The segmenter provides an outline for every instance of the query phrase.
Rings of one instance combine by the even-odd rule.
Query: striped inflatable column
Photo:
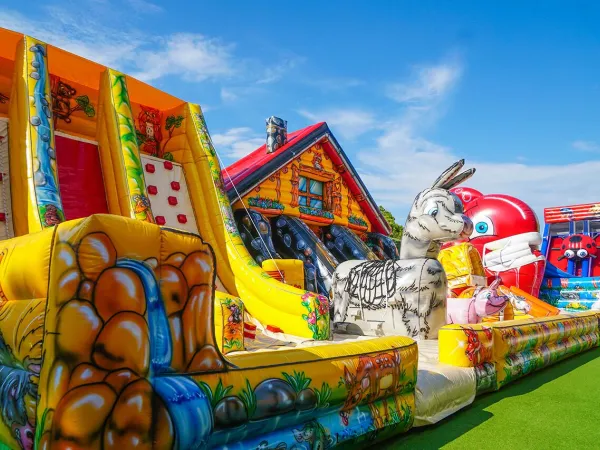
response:
[[[105,184],[111,189],[110,185],[114,182],[115,195],[107,195],[111,212],[119,211],[121,215],[152,223],[155,222],[147,194],[142,164],[139,151],[134,120],[125,75],[108,68],[104,73],[101,82],[100,97],[101,123],[99,128],[103,131],[98,137],[103,169],[105,176]]]
[[[13,217],[15,236],[38,231],[65,221],[58,180],[48,67],[47,44],[25,35],[18,46],[15,61],[15,73],[9,112],[11,131],[9,135],[10,169],[14,182],[12,192]]]

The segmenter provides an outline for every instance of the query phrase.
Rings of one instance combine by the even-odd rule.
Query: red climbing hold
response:
[[[155,173],[155,166],[153,164],[149,163],[148,162],[145,166],[146,171],[149,173]]]
[[[157,195],[158,191],[157,187],[153,185],[149,185],[147,191],[148,189],[148,194],[153,195]]]
[[[4,213],[0,213],[0,222],[5,222],[6,220],[6,214]]]
[[[180,183],[176,181],[173,181],[170,183],[172,190],[179,191],[180,189]]]
[[[178,204],[178,202],[177,198],[173,196],[169,196],[168,199],[168,201],[169,205],[174,206]]]
[[[185,214],[178,214],[177,217],[179,223],[183,224],[187,223],[187,218]]]
[[[164,168],[167,170],[171,170],[173,169],[173,165],[172,162],[168,161],[164,161]]]
[[[166,220],[164,216],[156,216],[155,218],[156,224],[160,225],[164,225],[166,224]]]

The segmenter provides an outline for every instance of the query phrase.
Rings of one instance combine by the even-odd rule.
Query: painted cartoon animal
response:
[[[472,298],[457,298],[447,299],[447,324],[471,324],[480,323],[483,318],[498,313],[504,309],[509,301],[509,297],[498,292],[498,288],[501,281],[498,277],[488,288],[480,287],[476,289]]]
[[[524,297],[513,294],[510,300],[513,307],[515,309],[525,314],[529,313],[531,309],[531,305],[528,303]]]
[[[306,422],[303,428],[299,430],[295,429],[293,431],[295,440],[300,444],[304,443],[308,445],[308,449],[313,450],[326,450],[333,447],[334,441],[327,433],[323,426],[316,421]],[[297,450],[304,449],[307,447],[305,446],[300,447],[295,444],[290,447],[290,450]]]
[[[381,353],[374,356],[360,356],[356,371],[353,375],[346,366],[344,370],[344,381],[348,394],[345,402],[339,413],[343,423],[346,427],[349,422],[350,413],[364,399],[368,400],[376,428],[384,426],[378,410],[371,402],[382,397],[394,394],[400,380],[401,366],[401,357],[398,349],[390,353]],[[383,401],[386,420],[389,420],[389,413],[387,399]],[[395,394],[394,396],[396,410],[400,411]],[[385,383],[381,383],[384,379],[391,376],[391,380],[387,379]]]
[[[62,221],[60,217],[58,208],[52,204],[47,204],[45,209],[44,218],[45,223],[49,226],[57,225]]]
[[[525,332],[520,328],[516,327],[514,328],[500,329],[501,339],[506,342],[512,348],[516,348],[518,344],[523,338]]]
[[[552,250],[559,250],[564,253],[558,257],[558,262],[565,258],[569,260],[581,260],[587,258],[596,258],[598,251],[596,243],[592,237],[580,234],[576,234],[569,236],[564,240],[560,248],[552,248]]]
[[[227,307],[230,310],[231,314],[228,319],[229,324],[230,323],[237,324],[241,323],[242,319],[242,317],[241,310],[237,304],[234,303]]]
[[[386,319],[386,326],[391,323],[394,334],[401,334],[416,338],[436,338],[438,331],[446,322],[447,279],[442,265],[437,259],[441,243],[465,238],[471,235],[473,228],[471,220],[463,214],[463,206],[458,197],[448,190],[472,176],[476,169],[470,169],[460,173],[465,162],[461,159],[441,174],[431,187],[418,194],[409,213],[404,229],[399,261],[347,261],[338,266],[333,276],[331,297],[334,308],[334,322],[346,321],[349,305],[364,310],[376,310],[391,307],[391,319]]]
[[[148,213],[146,212],[150,210],[151,205],[149,200],[146,196],[139,194],[135,194],[132,198],[132,199],[134,203],[134,210],[135,214],[139,214]]]
[[[24,368],[15,360],[10,347],[6,344],[2,335],[0,333],[0,397],[2,401],[2,409],[0,415],[2,421],[11,431],[22,449],[27,450],[33,450],[34,444],[35,424],[32,424],[27,412],[26,397],[37,398],[37,384],[32,383],[32,378],[39,375],[39,361],[33,361]],[[27,369],[34,369],[38,372],[33,372]]]
[[[464,328],[463,330],[467,338],[467,345],[465,349],[465,354],[470,361],[475,364],[480,364],[484,362],[487,358],[487,353],[489,350],[482,344],[477,331],[468,328]],[[482,328],[485,335],[488,340],[492,340],[492,330],[489,328]]]
[[[36,398],[37,394],[37,386],[31,382],[32,374],[25,370],[7,367],[8,366],[0,366],[0,398],[3,398],[1,417],[3,422],[8,426],[22,449],[27,450],[33,450],[34,443],[35,425],[30,423],[27,412],[25,400],[25,395],[28,394]]]
[[[264,440],[259,443],[255,450],[287,450],[287,444],[284,442],[280,442],[271,446],[267,440]]]

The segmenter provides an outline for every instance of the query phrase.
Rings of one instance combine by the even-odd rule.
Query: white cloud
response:
[[[422,66],[414,69],[411,81],[396,83],[389,85],[387,89],[387,95],[394,100],[401,103],[428,103],[439,99],[443,99],[445,95],[453,89],[459,80],[462,74],[462,65],[458,59],[454,58],[434,66]]]
[[[297,112],[304,117],[312,121],[317,122],[326,121],[332,128],[334,133],[338,134],[344,138],[351,140],[373,129],[376,125],[375,116],[370,112],[358,109],[348,109],[341,108],[337,109],[331,109],[318,112],[312,112],[305,110],[298,110]]]
[[[499,193],[515,196],[529,204],[536,212],[540,221],[543,221],[543,208],[547,207],[598,201],[597,195],[590,187],[590,182],[600,170],[600,161],[591,161],[575,164],[558,165],[536,164],[527,164],[515,162],[493,163],[475,159],[471,160],[467,159],[466,167],[476,167],[477,173],[466,184],[486,194]],[[389,144],[396,143],[396,156],[380,148],[371,154],[362,154],[360,160],[363,168],[359,171],[363,180],[377,201],[400,217],[405,217],[416,194],[429,186],[444,169],[464,156],[452,150],[432,143],[423,139],[397,135],[395,141],[389,139]]]
[[[48,7],[46,20],[35,21],[19,13],[5,9],[0,12],[0,27],[6,28],[24,33],[63,49],[108,66],[119,68],[124,66],[134,58],[133,52],[142,44],[142,37],[133,32],[106,28],[88,14],[79,14],[76,20],[71,12],[66,12],[59,8]]]
[[[400,222],[405,217],[416,194],[430,185],[444,169],[464,156],[458,151],[431,141],[424,137],[429,129],[441,116],[440,111],[445,101],[459,81],[463,69],[460,65],[449,68],[444,64],[419,69],[419,75],[410,83],[398,83],[402,88],[394,92],[396,100],[402,102],[402,110],[395,118],[382,125],[383,133],[377,140],[373,148],[360,152],[357,157],[357,164],[361,177],[376,200],[394,213]],[[595,179],[600,168],[600,161],[558,165],[526,163],[524,158],[517,158],[517,162],[492,163],[481,158],[466,161],[466,167],[476,167],[477,173],[465,184],[480,190],[485,194],[500,193],[512,195],[525,201],[537,212],[539,220],[543,221],[543,207],[598,201],[597,195],[590,187],[590,181]],[[595,143],[579,141],[572,146],[581,150],[592,151],[597,148]]]
[[[585,152],[599,152],[600,150],[600,144],[597,143],[592,141],[579,140],[575,140],[571,145],[574,149]]]
[[[260,138],[250,127],[239,127],[230,129],[222,133],[212,134],[212,139],[216,149],[222,157],[226,157],[235,160],[240,159],[266,143],[266,136]]]
[[[138,12],[145,13],[159,13],[165,11],[162,7],[149,1],[145,0],[127,0],[127,2],[132,8]]]
[[[77,3],[70,4],[68,8],[51,4],[42,6],[42,14],[38,20],[7,8],[0,9],[0,26],[33,36],[52,45],[99,63],[122,71],[147,82],[155,81],[166,76],[175,76],[191,82],[200,82],[208,80],[228,80],[234,77],[238,84],[250,85],[271,83],[282,77],[285,72],[293,68],[303,60],[298,57],[287,58],[277,65],[264,69],[264,64],[255,59],[243,60],[234,53],[235,45],[210,36],[192,33],[178,33],[161,36],[139,31],[135,19],[130,15],[115,15],[116,2],[108,0],[81,0]],[[151,13],[161,12],[160,6],[146,0],[126,0],[130,8]]]
[[[267,95],[268,90],[263,87],[257,86],[250,84],[252,85],[240,86],[226,86],[221,88],[220,94],[221,100],[225,103],[230,103],[262,95],[263,96]]]
[[[288,72],[296,68],[297,66],[305,61],[305,58],[299,57],[294,57],[285,59],[276,65],[271,66],[266,68],[264,72],[260,78],[255,82],[258,84],[268,84],[273,83],[278,81]]]
[[[224,43],[217,39],[209,38],[199,34],[179,33],[161,40],[159,49],[155,50],[141,51],[137,59],[140,71],[135,76],[145,81],[151,81],[167,75],[178,75],[189,81],[203,81],[209,79],[228,77],[234,73],[232,51],[233,45]]]
[[[223,87],[220,92],[221,99],[225,102],[232,102],[238,99],[239,97],[237,93],[232,89]]]

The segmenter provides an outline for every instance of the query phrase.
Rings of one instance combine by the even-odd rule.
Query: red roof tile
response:
[[[232,181],[237,186],[238,182],[250,175],[259,168],[267,164],[279,155],[285,152],[297,142],[325,124],[325,122],[321,122],[293,132],[288,134],[288,142],[273,153],[266,153],[266,143],[257,149],[223,170],[223,174],[225,189],[230,190]]]

